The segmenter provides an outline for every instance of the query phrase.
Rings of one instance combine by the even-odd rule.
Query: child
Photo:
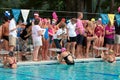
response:
[[[114,50],[109,50],[101,54],[101,56],[103,60],[108,62],[111,63],[115,63],[116,62],[115,55],[113,51]]]
[[[57,57],[57,58],[60,63],[64,63],[64,62],[68,65],[74,65],[74,60],[70,52],[65,50],[67,49],[66,48],[62,48],[61,51],[60,55],[58,56]]]
[[[15,58],[13,52],[9,52],[9,54],[8,55],[4,57],[4,59],[3,63],[5,68],[8,67],[9,68],[13,68],[13,69],[17,68],[16,56]]]

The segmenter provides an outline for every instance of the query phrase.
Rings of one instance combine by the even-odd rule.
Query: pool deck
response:
[[[30,61],[22,61],[17,63],[17,65],[30,65],[43,64],[55,64],[59,62],[56,60],[50,60],[48,61],[36,61],[38,62]],[[92,62],[99,62],[104,61],[100,58],[85,58],[81,59],[75,59],[75,60],[76,63],[81,62],[79,63]],[[116,60],[119,61],[120,59],[120,57],[116,57]],[[4,64],[0,63],[0,67],[1,66]]]

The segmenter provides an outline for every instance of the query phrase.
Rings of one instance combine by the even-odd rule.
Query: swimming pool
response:
[[[120,61],[117,61],[117,63],[113,64],[108,63],[104,62],[89,62],[79,63],[75,63],[75,65],[74,66],[70,66],[61,64],[56,64],[42,65],[38,64],[32,65],[25,65],[19,66],[16,70],[12,69],[8,69],[0,68],[0,80],[120,80],[120,68],[119,70],[120,65]]]

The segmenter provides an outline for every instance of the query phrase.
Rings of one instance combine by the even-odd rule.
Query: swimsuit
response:
[[[89,31],[87,32],[85,33],[87,33],[87,37],[93,37],[93,33],[92,35]]]
[[[12,68],[12,65],[15,64],[16,64],[15,58],[13,62],[14,63],[9,63],[9,67]]]
[[[98,36],[96,37],[105,36],[103,34],[104,30],[99,26],[98,25],[95,29],[95,34]]]
[[[3,36],[3,39],[7,40],[8,41],[9,41],[9,37],[7,36]]]
[[[64,58],[65,62],[69,65],[74,65],[74,61],[71,62],[68,58],[69,55],[70,57],[70,54],[69,54],[65,57]]]
[[[49,38],[48,29],[47,27],[44,35],[44,38],[47,40]]]

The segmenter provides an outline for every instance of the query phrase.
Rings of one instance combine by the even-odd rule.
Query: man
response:
[[[9,26],[9,51],[13,51],[16,45],[17,32],[17,29],[15,19],[14,20],[13,16],[11,16]]]
[[[76,25],[77,27],[76,31],[77,35],[77,50],[76,48],[77,52],[76,50],[77,54],[77,58],[82,58],[83,57],[82,50],[82,46],[84,38],[84,29],[83,24],[81,19],[83,18],[83,13],[79,12],[78,11],[78,16]],[[85,57],[88,57],[86,54]]]
[[[4,17],[2,27],[2,35],[3,41],[4,49],[8,51],[9,49],[9,44],[8,46],[9,38],[9,21],[7,17]]]

